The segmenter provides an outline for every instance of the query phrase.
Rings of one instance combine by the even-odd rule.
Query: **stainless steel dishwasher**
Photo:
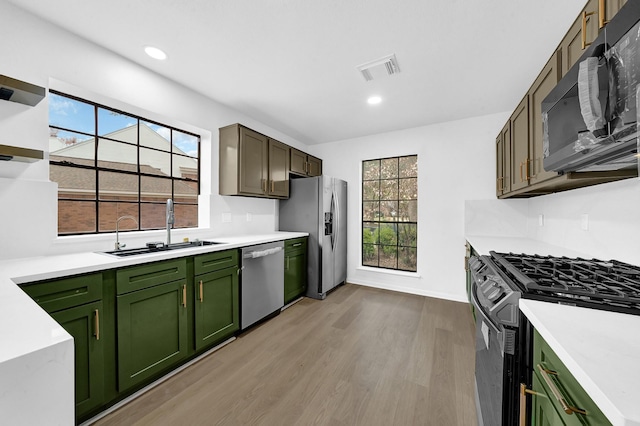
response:
[[[240,329],[244,330],[259,321],[273,314],[279,313],[284,304],[284,241],[246,247],[242,249],[241,292]]]

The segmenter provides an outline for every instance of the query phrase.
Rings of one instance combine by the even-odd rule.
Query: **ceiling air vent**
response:
[[[400,72],[395,54],[391,54],[376,60],[359,65],[357,68],[362,74],[365,80],[368,81],[387,75],[391,76]]]

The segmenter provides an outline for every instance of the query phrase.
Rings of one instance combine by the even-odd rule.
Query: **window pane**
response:
[[[137,230],[138,226],[137,222],[138,218],[138,203],[99,202],[99,232],[112,232],[116,230],[116,221],[123,216],[131,216],[137,219],[135,220],[125,218],[121,219],[118,225],[119,231],[130,230]]]
[[[175,215],[175,228],[179,228],[198,227],[198,205],[190,205],[176,204],[174,209]]]
[[[50,168],[50,180],[58,183],[58,198],[72,198],[95,199],[96,189],[96,172],[92,169],[88,169],[55,165],[51,163]],[[62,208],[59,205],[59,210]]]
[[[389,159],[385,159],[381,160],[381,167],[380,165],[381,173],[381,179],[394,179],[398,177],[398,158],[393,158]]]
[[[380,206],[378,201],[373,202],[363,202],[363,220],[370,221],[375,221],[379,220],[380,214]]]
[[[381,208],[379,220],[382,221],[394,221],[398,220],[398,201],[381,201],[380,204],[380,210]]]
[[[379,242],[378,235],[379,224],[374,222],[363,222],[363,243],[372,244],[376,244]]]
[[[408,177],[417,177],[417,156],[411,156],[407,157],[400,157],[399,162],[399,178]]]
[[[158,175],[171,176],[171,167],[170,163],[171,159],[171,153],[144,148],[140,148],[140,169],[141,173]]]
[[[95,139],[87,135],[50,128],[49,147],[51,161],[68,161],[75,164],[89,165],[93,165],[95,157]]]
[[[378,248],[379,246],[371,244],[363,244],[363,266],[371,266],[378,267]]]
[[[59,211],[58,212],[58,235],[77,233],[91,233],[96,232],[96,206],[95,202],[58,200]]]
[[[369,181],[363,182],[363,200],[378,200],[380,197],[380,181],[376,180],[374,181]]]
[[[417,272],[417,250],[418,249],[414,248],[403,247],[399,249],[398,258],[398,269],[409,271]]]
[[[144,121],[141,122],[140,137],[140,145],[164,150],[165,151],[170,151],[171,147],[170,143],[171,137],[171,129],[157,124]]]
[[[166,202],[167,198],[172,198],[172,190],[171,192],[172,183],[170,179],[166,178],[158,178],[143,176],[140,177],[141,186],[141,192],[140,196],[142,201],[157,202]]]
[[[397,246],[387,246],[381,245],[379,249],[380,250],[379,257],[379,265],[380,267],[397,269]]]
[[[372,160],[368,161],[363,161],[363,180],[375,180],[380,179],[380,160]]]
[[[381,245],[394,246],[394,248],[397,244],[397,224],[387,224],[381,223],[379,230],[379,242]]]
[[[417,201],[399,201],[399,221],[417,222]]]
[[[409,178],[405,179],[399,179],[399,199],[404,200],[416,200],[418,192],[417,191],[417,178]]]
[[[141,218],[140,225],[141,229],[161,229],[166,227],[166,204],[141,204],[140,210]]]
[[[173,153],[184,154],[193,158],[198,158],[198,145],[199,139],[195,136],[175,130],[173,132]]]
[[[181,178],[188,178],[197,179],[197,169],[198,165],[197,160],[192,158],[181,155],[176,155],[172,155],[173,167],[173,176]]]
[[[197,188],[197,183],[195,182],[174,181],[174,201],[181,203],[197,204],[197,199],[198,195]]]
[[[398,224],[398,237],[399,245],[402,246],[417,247],[417,224]]]
[[[119,113],[108,109],[98,108],[98,132],[99,136],[103,136],[121,141],[137,144],[138,136],[137,118],[124,114]]]
[[[138,161],[137,154],[137,146],[113,141],[105,139],[99,139],[98,148],[98,166],[102,168],[106,168],[133,172],[137,172],[137,165]]]
[[[49,105],[49,124],[55,126],[86,133],[95,134],[95,123],[94,106],[90,104],[66,97],[58,95],[54,93],[49,93],[48,99]]]
[[[398,180],[393,180],[384,180],[380,181],[380,185],[381,199],[386,200],[398,200]]]
[[[109,172],[99,171],[98,180],[99,189],[98,191],[100,200],[138,201],[138,176],[134,175],[115,172]]]

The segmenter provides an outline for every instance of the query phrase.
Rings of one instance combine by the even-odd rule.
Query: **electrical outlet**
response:
[[[252,214],[248,212],[246,214],[246,220],[247,222],[251,222],[252,220]]]
[[[581,217],[581,229],[584,231],[588,231],[589,229],[589,215],[587,214],[582,214]]]
[[[543,214],[539,214],[538,217],[538,225],[539,227],[543,227],[544,225],[544,216]]]

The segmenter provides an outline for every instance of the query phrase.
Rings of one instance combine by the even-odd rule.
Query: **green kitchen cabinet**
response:
[[[116,274],[117,294],[116,300],[117,330],[118,390],[121,392],[146,381],[169,369],[188,355],[188,310],[186,268],[186,258],[148,264],[118,270]]]
[[[227,251],[216,252],[199,255],[194,257],[195,287],[194,295],[195,327],[195,347],[197,351],[210,347],[232,336],[239,328],[239,280],[238,276],[239,266],[238,250],[225,250]]]
[[[284,304],[288,304],[297,298],[304,295],[307,289],[307,237],[285,240],[285,255],[284,294]]]
[[[586,426],[591,425],[603,426],[612,425],[552,349],[536,330],[534,330],[533,365],[534,370],[532,387],[533,395],[532,399],[531,420],[531,425],[547,425]],[[565,411],[560,400],[564,400],[565,405],[573,408]]]
[[[80,418],[87,413],[105,403],[105,386],[104,381],[105,367],[104,363],[105,345],[103,321],[105,316],[102,299],[102,274],[96,273],[86,275],[46,281],[23,285],[21,288],[58,322],[74,338],[74,362],[75,406],[76,418]]]

